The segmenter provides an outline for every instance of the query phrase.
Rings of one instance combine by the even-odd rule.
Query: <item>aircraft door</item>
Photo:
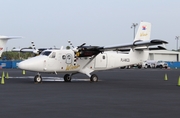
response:
[[[72,70],[71,67],[75,65],[73,64],[74,62],[74,57],[73,53],[75,52],[70,52],[69,50],[68,54],[66,50],[65,52],[60,54],[60,59],[59,60],[60,66],[59,66],[62,72],[63,71],[68,70]]]
[[[50,57],[45,61],[44,62],[44,67],[45,67],[49,70],[53,69],[56,70],[58,66],[57,65],[57,57],[56,52],[52,52],[52,54],[48,56]]]
[[[71,54],[66,54],[66,62],[67,64],[71,64],[73,59]]]
[[[103,53],[105,54],[100,54],[96,56],[95,61],[95,68],[106,68],[107,66],[107,54]]]

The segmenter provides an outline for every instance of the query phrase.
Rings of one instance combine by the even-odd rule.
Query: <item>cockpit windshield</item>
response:
[[[52,51],[44,51],[40,54],[42,55],[49,56],[50,55]]]

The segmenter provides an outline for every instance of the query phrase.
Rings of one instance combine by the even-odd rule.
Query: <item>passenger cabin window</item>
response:
[[[104,54],[102,58],[105,59],[105,58]]]
[[[40,54],[42,55],[49,56],[50,55],[52,51],[44,51]]]
[[[69,55],[67,55],[67,59],[71,59],[71,56]]]
[[[62,58],[63,60],[67,58],[66,57],[65,55],[62,55]]]

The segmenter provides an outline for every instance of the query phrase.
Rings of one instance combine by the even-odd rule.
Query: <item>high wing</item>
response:
[[[35,55],[35,56],[39,55],[42,51],[49,49],[52,49],[50,48],[38,48],[38,50],[35,46],[34,42],[32,40],[31,45],[32,46],[18,49],[12,49],[13,52],[28,52],[36,54]]]
[[[149,47],[148,49],[150,50],[167,50],[165,47],[162,46],[157,46],[157,47]],[[123,49],[120,49],[118,51],[121,51],[121,52],[126,52],[131,50],[130,48],[123,48]],[[117,51],[117,50],[116,51]]]
[[[76,56],[81,57],[86,57],[96,55],[102,52],[107,51],[128,51],[132,49],[138,50],[149,49],[150,49],[150,46],[160,45],[165,44],[169,43],[167,42],[162,40],[154,39],[155,40],[150,40],[146,41],[142,40],[137,40],[132,43],[127,44],[123,44],[115,45],[100,47],[102,46],[81,46],[76,53]]]
[[[33,52],[34,50],[35,49],[26,48],[22,48],[20,49],[12,49],[13,52]]]
[[[37,49],[29,48],[22,48],[20,49],[12,49],[13,52],[28,52],[36,54],[34,55],[38,55],[43,51],[51,48],[41,48]]]
[[[138,40],[140,41],[135,41],[134,43],[124,44],[114,45],[101,47],[99,50],[104,51],[109,51],[120,50],[123,49],[121,50],[126,49],[132,49],[130,48],[137,49],[145,49],[150,47],[148,46],[160,45],[169,43],[167,42],[162,40],[156,39],[153,40],[145,41]]]

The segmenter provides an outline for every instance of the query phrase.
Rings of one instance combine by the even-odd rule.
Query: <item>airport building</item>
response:
[[[149,52],[149,56],[148,60],[161,61],[178,62],[180,61],[180,52],[175,51],[163,50],[152,50],[150,51]]]

